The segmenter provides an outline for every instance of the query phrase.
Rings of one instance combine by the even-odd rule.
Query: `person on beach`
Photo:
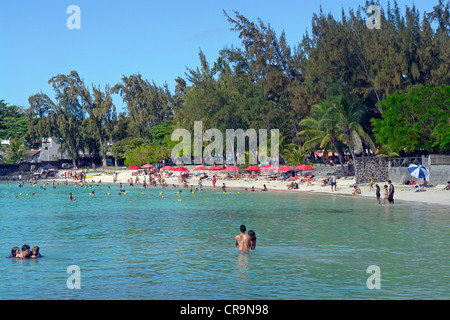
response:
[[[11,249],[11,254],[6,258],[16,258],[20,257],[20,251],[19,247],[16,247],[16,246]]]
[[[389,204],[394,204],[394,187],[391,181],[392,180],[388,180],[389,188],[389,196],[388,198]]]
[[[353,196],[360,196],[361,194],[361,189],[357,186],[355,185],[354,187]]]
[[[445,186],[443,190],[450,190],[450,181],[448,181],[448,185],[446,187]]]
[[[383,204],[385,204],[389,197],[388,186],[386,185],[384,185],[384,199]]]
[[[267,191],[268,190],[265,184],[264,183],[262,191]],[[249,232],[250,232],[250,231],[249,230]]]
[[[333,191],[333,185],[334,187],[334,191],[337,191],[336,186],[337,186],[336,177],[334,173],[331,178],[331,191]]]
[[[213,189],[215,189],[216,180],[216,176],[214,174],[212,182],[213,186]]]
[[[246,226],[245,225],[241,225],[240,228],[240,234],[235,237],[235,245],[239,247],[239,253],[247,253],[249,252],[249,248],[251,245],[251,239],[249,235],[245,234],[246,228]]]
[[[370,186],[369,191],[373,191],[374,190],[373,185],[374,187],[374,179],[373,174],[370,179]]]
[[[375,186],[376,191],[376,195],[378,203],[379,205],[380,203],[380,198],[381,194],[380,192],[380,188],[377,183]]]
[[[256,235],[254,230],[250,230],[249,229],[248,234],[250,237],[250,248],[251,250],[255,250],[256,244]]]

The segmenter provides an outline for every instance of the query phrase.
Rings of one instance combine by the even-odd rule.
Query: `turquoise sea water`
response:
[[[94,185],[92,189],[60,185],[43,188],[26,185],[20,189],[16,184],[0,183],[0,252],[5,257],[9,255],[11,247],[26,244],[40,247],[43,259],[0,259],[0,299],[213,299],[271,299],[275,300],[322,299],[450,299],[449,208],[397,201],[394,206],[378,205],[374,200],[296,192],[245,192],[235,189],[223,194],[221,189],[192,193],[185,189],[177,195],[178,188],[146,188],[123,186],[128,194],[118,197],[119,186]],[[239,254],[234,242],[241,223],[256,231],[257,249],[246,255]],[[372,275],[366,272],[371,264],[380,267],[381,289],[367,289],[367,279]],[[81,289],[68,289],[67,280],[72,275],[66,272],[70,264],[80,267]],[[75,202],[68,201],[70,191],[78,197]],[[94,190],[95,196],[88,195]]]

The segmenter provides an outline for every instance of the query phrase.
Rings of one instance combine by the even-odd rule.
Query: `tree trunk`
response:
[[[336,141],[332,141],[332,143],[333,147],[338,154],[338,155],[340,162],[341,168],[343,172],[343,175],[346,176],[347,176],[344,166],[343,162],[343,157],[341,153],[337,148],[335,142]]]

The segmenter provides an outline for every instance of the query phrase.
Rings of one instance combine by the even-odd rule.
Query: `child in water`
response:
[[[11,250],[11,255],[7,257],[9,258],[13,258],[20,257],[20,251],[19,247],[13,247]]]
[[[389,197],[388,186],[386,185],[384,185],[384,197],[383,204],[385,204]]]
[[[39,253],[39,249],[41,249],[37,246],[34,246],[32,249],[32,253],[31,258],[40,258],[43,256]]]

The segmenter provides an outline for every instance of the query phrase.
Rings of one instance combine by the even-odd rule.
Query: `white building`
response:
[[[49,138],[42,138],[42,140],[34,143],[33,148],[25,157],[25,161],[30,162],[54,161],[63,160],[72,160],[68,155],[67,151],[61,152],[60,149],[61,144],[58,138],[54,137]]]

